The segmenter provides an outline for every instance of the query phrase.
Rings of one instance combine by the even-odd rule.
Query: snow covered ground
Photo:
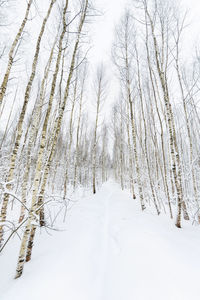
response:
[[[72,209],[68,212],[66,222],[60,224],[61,231],[51,231],[51,236],[44,231],[37,236],[32,261],[26,264],[23,277],[17,280],[13,280],[17,258],[16,247],[19,247],[17,239],[11,241],[4,253],[0,257],[0,300],[111,300],[200,300],[200,229],[190,224],[184,224],[183,229],[177,229],[172,222],[165,216],[157,216],[149,210],[141,212],[139,204],[132,200],[129,193],[121,191],[118,185],[110,181],[103,185],[95,196],[86,195],[73,205]]]

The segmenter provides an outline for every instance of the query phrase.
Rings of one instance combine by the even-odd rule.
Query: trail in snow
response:
[[[178,300],[199,300],[200,290],[199,286],[200,270],[200,229],[185,223],[183,229],[177,229],[168,217],[162,216],[157,217],[154,213],[149,211],[141,212],[139,203],[132,199],[128,192],[122,192],[114,182],[107,182],[95,196],[86,196],[81,198],[68,213],[66,224],[60,223],[60,227],[65,227],[66,231],[53,232],[51,237],[44,232],[37,235],[32,261],[26,265],[23,277],[18,280],[12,280],[17,257],[16,247],[20,246],[17,240],[12,241],[4,254],[0,256],[0,300],[56,300]]]

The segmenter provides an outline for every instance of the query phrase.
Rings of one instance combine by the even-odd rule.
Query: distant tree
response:
[[[95,120],[94,135],[93,139],[92,158],[92,180],[93,192],[95,195],[96,191],[96,171],[97,155],[96,151],[97,151],[98,130],[98,129],[100,113],[102,106],[105,100],[106,92],[106,91],[105,70],[103,66],[104,65],[102,65],[98,67],[95,80],[94,82],[95,94],[95,100],[94,98],[96,109],[96,115]]]

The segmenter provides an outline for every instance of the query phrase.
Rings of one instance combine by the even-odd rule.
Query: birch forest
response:
[[[100,60],[93,50],[94,44],[95,24],[100,22],[105,34],[100,43],[107,43],[106,29],[108,1],[102,9],[100,0],[0,0],[0,300],[47,299],[92,300],[166,300],[199,300],[199,294],[196,282],[200,274],[199,249],[200,197],[200,49],[197,38],[191,46],[188,38],[193,30],[190,14],[182,0],[139,0],[121,1],[123,7],[113,22],[109,51]],[[174,270],[179,278],[176,286],[174,275],[169,274]],[[38,293],[30,296],[31,290],[36,288]],[[110,17],[116,8],[113,1]],[[141,291],[144,287],[147,281],[147,291]],[[163,277],[159,287],[159,276]],[[166,296],[164,288],[168,285]]]

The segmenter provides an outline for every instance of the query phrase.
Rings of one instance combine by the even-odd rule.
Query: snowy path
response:
[[[14,268],[16,262],[15,245],[10,245],[9,251],[0,257],[0,300],[106,300],[200,300],[200,229],[187,224],[180,231],[164,216],[157,217],[152,213],[147,211],[142,213],[138,204],[133,200],[127,192],[122,192],[116,184],[108,181],[95,196],[84,197],[69,211],[65,225],[66,231],[52,233],[54,237],[44,234],[38,235],[32,261],[26,265],[23,279],[13,280]]]

